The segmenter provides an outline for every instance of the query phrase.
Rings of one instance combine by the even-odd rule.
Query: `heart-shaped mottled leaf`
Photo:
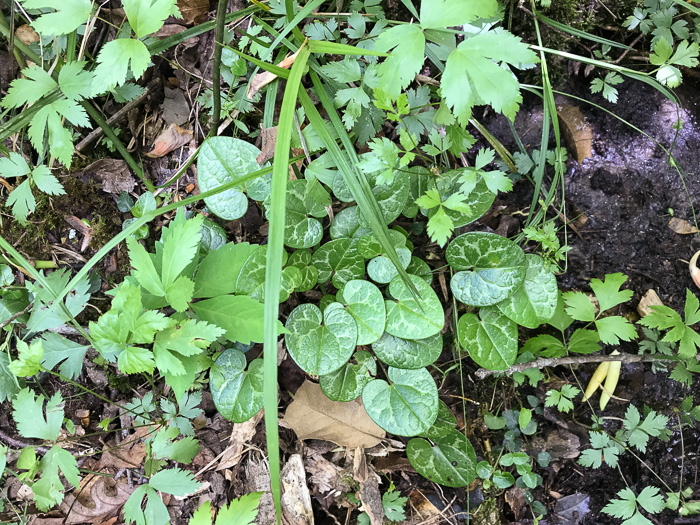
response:
[[[201,259],[211,252],[223,247],[226,243],[227,238],[225,230],[211,219],[205,219],[202,224],[200,231],[201,237],[199,248],[199,254]]]
[[[345,208],[335,215],[330,227],[330,235],[332,239],[347,238],[351,238],[356,237],[356,232],[361,229],[359,219],[359,208],[356,206],[352,206]]]
[[[464,303],[475,306],[486,306],[498,303],[510,296],[524,282],[526,270],[525,254],[517,244],[496,234],[481,232],[470,232],[455,238],[449,245],[446,251],[446,258],[451,267],[459,271],[452,277],[450,285],[455,298]]]
[[[370,278],[374,281],[381,284],[386,284],[391,282],[398,275],[398,271],[389,258],[383,255],[371,259],[367,265],[367,272]],[[411,259],[411,251],[405,248],[397,248],[396,253],[403,268],[407,268]]]
[[[347,282],[353,279],[360,279],[364,277],[365,268],[364,264],[364,260],[357,250],[357,239],[340,238],[326,243],[319,247],[314,253],[312,259],[312,263],[318,270],[318,281],[321,285],[332,278],[332,282],[335,287],[339,289],[343,288]]]
[[[438,415],[434,423],[426,432],[421,434],[420,436],[432,440],[446,435],[455,430],[456,424],[456,418],[447,405],[441,400],[439,400],[438,411]]]
[[[357,327],[357,345],[365,345],[373,343],[379,339],[383,333],[386,323],[386,312],[382,294],[376,286],[368,281],[356,280],[350,280],[342,290],[342,300],[346,305],[346,310],[355,320]]]
[[[307,291],[314,287],[318,281],[318,270],[311,262],[312,257],[311,252],[307,249],[301,249],[295,251],[289,258],[287,266],[298,268],[301,273],[301,281],[294,287],[295,291],[302,292]]]
[[[212,366],[210,372],[210,389],[215,406],[221,415],[225,418],[236,423],[245,422],[262,409],[263,405],[263,378],[262,359],[253,359],[246,370],[246,358],[244,353],[239,350],[231,348],[224,351]]]
[[[349,362],[333,373],[320,376],[319,379],[320,387],[327,397],[335,401],[348,402],[358,398],[362,393],[363,388],[368,382],[372,380],[377,371],[376,362],[369,352],[365,351],[357,351],[354,356],[356,364]]]
[[[423,339],[411,340],[394,336],[388,333],[384,333],[380,339],[372,344],[372,348],[376,356],[383,362],[392,367],[404,369],[416,369],[425,367],[433,363],[439,357],[442,350],[442,335],[438,333]]]
[[[331,373],[342,367],[350,358],[355,348],[357,339],[357,327],[353,318],[339,303],[331,303],[322,314],[319,308],[311,304],[303,304],[297,307],[290,313],[286,325],[287,330],[291,333],[284,335],[289,353],[296,363],[306,372],[312,375],[322,375]]]
[[[259,149],[245,141],[230,137],[211,137],[204,142],[199,153],[197,163],[197,180],[201,192],[209,191],[260,169],[256,159],[260,153]],[[248,202],[247,198],[243,191],[243,185],[236,189],[230,189],[216,195],[203,199],[213,213],[225,220],[234,220],[243,216],[247,210]]]
[[[262,301],[264,297],[264,290],[266,266],[266,258],[267,246],[258,246],[256,250],[247,257],[239,273],[236,285],[236,294],[243,295],[248,295],[257,300]],[[294,288],[292,284],[284,274],[282,276],[280,292],[280,302],[286,301]],[[283,251],[283,263],[287,257],[287,253]]]
[[[420,438],[411,439],[408,444],[406,452],[409,460],[414,469],[424,477],[438,484],[450,487],[466,487],[476,478],[476,467],[477,461],[475,452],[471,444],[463,434],[453,429],[449,433],[434,438],[432,447],[427,440]]]
[[[328,214],[324,206],[319,202],[316,194],[311,194],[307,191],[309,187],[309,182],[305,180],[296,180],[288,182],[286,197],[285,240],[285,245],[294,248],[309,248],[319,243],[323,234],[323,227],[317,219]],[[319,182],[314,183],[320,187]]]
[[[480,366],[492,370],[504,370],[514,364],[517,357],[517,325],[495,307],[485,307],[480,309],[478,318],[474,313],[466,313],[459,319],[457,328],[459,340],[462,347],[469,352],[471,358]]]
[[[469,206],[468,212],[462,212],[443,207],[445,212],[453,222],[455,229],[471,223],[483,216],[491,206],[495,199],[495,194],[489,190],[483,179],[480,179],[470,193],[464,203]],[[437,187],[439,193],[443,202],[461,189],[461,183],[459,182],[462,172],[458,170],[452,170],[442,175],[437,181],[433,187]],[[440,208],[436,207],[428,211],[427,215],[430,219]]]
[[[440,332],[444,325],[444,314],[441,302],[431,287],[418,276],[408,275],[416,289],[420,298],[420,303],[418,303],[399,275],[391,281],[388,290],[391,300],[386,300],[387,324],[385,331],[392,335],[408,339],[424,339]]]
[[[516,289],[512,295],[501,302],[497,304],[498,308],[511,319],[521,326],[533,329],[550,320],[555,313],[558,297],[558,289],[555,275],[547,268],[544,261],[540,256],[533,254],[526,254],[526,261],[527,266],[525,279],[521,287]]]
[[[431,284],[433,277],[432,270],[428,264],[423,260],[418,257],[412,256],[411,261],[406,269],[407,273],[415,275],[420,277],[427,282],[425,283]]]
[[[364,388],[362,394],[362,401],[367,412],[376,423],[388,432],[402,436],[412,436],[420,434],[428,430],[437,418],[438,410],[438,397],[437,386],[427,369],[405,370],[389,367],[388,374],[390,384],[383,380],[376,379],[368,383]]]
[[[372,176],[368,177],[375,198],[387,225],[398,218],[407,203],[409,194],[409,180],[408,175],[404,172],[395,171],[393,180],[390,184],[376,185],[376,177]],[[360,213],[359,217],[361,226],[370,227],[370,222]]]
[[[359,238],[357,248],[360,254],[366,259],[371,259],[376,257],[385,253],[385,251],[380,243],[372,233],[367,233]],[[389,229],[386,233],[389,240],[395,249],[404,248],[408,247],[406,238],[401,232]]]

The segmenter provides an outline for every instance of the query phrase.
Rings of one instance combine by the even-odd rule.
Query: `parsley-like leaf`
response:
[[[21,339],[17,339],[18,359],[9,364],[9,368],[17,377],[29,377],[35,375],[40,370],[43,353],[42,339],[35,338],[29,345]]]
[[[163,26],[165,19],[171,16],[181,17],[176,0],[122,0],[124,11],[134,32],[138,38],[143,38],[148,35],[157,31]]]
[[[591,279],[591,287],[595,294],[599,302],[600,312],[603,312],[631,299],[633,293],[632,290],[620,290],[620,287],[627,281],[627,276],[621,273],[607,274],[603,281],[596,279]]]
[[[81,25],[86,22],[91,13],[92,8],[92,4],[90,0],[63,0],[59,3],[54,0],[23,0],[23,6],[28,9],[44,9],[49,8],[56,11],[42,15],[31,24],[38,33],[46,36],[53,35],[62,35],[71,33]]]
[[[36,398],[31,390],[25,388],[19,392],[13,402],[13,417],[17,425],[17,429],[22,436],[28,438],[35,438],[54,441],[58,438],[64,417],[63,400],[60,392],[56,392],[46,403],[46,410],[44,418],[44,396],[40,395]]]

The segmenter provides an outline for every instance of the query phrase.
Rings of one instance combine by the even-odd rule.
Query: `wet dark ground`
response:
[[[672,232],[668,225],[671,215],[694,222],[692,207],[700,208],[700,92],[697,82],[689,79],[676,93],[681,103],[679,108],[648,85],[628,80],[621,86],[619,103],[615,105],[587,92],[588,79],[571,78],[563,90],[601,105],[654,138],[667,149],[674,142],[673,153],[680,170],[672,167],[664,150],[652,140],[603,110],[575,100],[567,102],[580,108],[593,130],[592,156],[579,164],[571,160],[565,179],[567,212],[570,219],[580,214],[588,219],[579,230],[580,237],[569,230],[568,241],[570,247],[567,272],[558,278],[561,288],[589,291],[590,278],[602,278],[607,273],[622,272],[630,277],[625,286],[635,294],[624,313],[635,315],[634,310],[642,295],[652,287],[666,305],[682,312],[687,288],[699,293],[690,277],[687,262],[700,247],[699,235],[682,235]],[[624,365],[617,394],[641,409],[644,404],[671,417],[669,428],[675,429],[668,443],[652,439],[647,453],[639,456],[649,467],[627,454],[620,464],[621,471],[636,494],[649,484],[663,488],[659,477],[676,492],[679,486],[697,488],[700,435],[697,426],[678,431],[678,419],[672,413],[685,396],[694,395],[696,405],[700,400],[700,386],[687,387],[669,379],[666,372],[651,373],[650,364]],[[572,460],[565,460],[556,466],[540,472],[546,482],[540,496],[550,510],[546,523],[594,525],[621,522],[601,513],[602,507],[625,485],[618,471],[604,466],[597,470],[581,467]],[[516,119],[516,127],[528,149],[539,146],[542,117],[541,102],[534,98],[526,101]],[[574,493],[588,498],[581,508],[590,510],[584,518],[557,516],[552,513],[555,500]],[[587,432],[580,423],[590,423],[590,411],[577,405],[572,417],[564,417],[566,429],[581,438],[581,448],[588,448]],[[522,182],[503,202],[512,212],[531,200],[531,185]],[[613,402],[605,412],[609,432],[619,428],[628,403]],[[498,118],[487,126],[512,151],[517,151],[509,127]],[[676,513],[666,511],[653,516],[652,522],[660,524],[700,523],[700,518],[679,518]],[[582,381],[588,381],[591,366],[576,371]],[[575,381],[570,372],[556,370],[563,381]],[[636,353],[636,344],[626,344],[621,350]],[[677,135],[674,125],[680,116],[684,126]],[[543,436],[557,427],[542,427]],[[690,499],[700,499],[697,490]]]

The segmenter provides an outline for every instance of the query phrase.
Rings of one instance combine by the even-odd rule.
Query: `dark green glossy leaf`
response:
[[[365,351],[358,351],[354,356],[355,363],[346,363],[343,367],[332,373],[320,376],[319,379],[320,387],[327,397],[335,401],[346,402],[352,401],[360,396],[365,385],[372,380],[377,371],[376,362],[369,352]]]
[[[504,370],[516,362],[517,354],[517,325],[495,307],[486,307],[479,310],[479,317],[472,313],[466,313],[459,320],[457,330],[460,343],[463,348],[469,352],[470,356],[478,365],[491,370]]]
[[[380,339],[371,345],[376,356],[383,362],[392,367],[404,369],[416,369],[425,367],[433,363],[439,357],[442,350],[442,335],[438,333],[423,339],[411,340],[394,336],[388,333],[384,333]]]

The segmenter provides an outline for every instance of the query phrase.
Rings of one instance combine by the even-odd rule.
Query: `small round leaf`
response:
[[[374,421],[381,427],[392,434],[404,436],[415,436],[428,430],[432,425],[437,417],[438,411],[438,396],[437,387],[429,372],[424,368],[417,370],[403,370],[390,367],[387,374],[391,384],[383,380],[376,379],[368,383],[364,388],[362,394],[362,401],[367,412]]]
[[[444,325],[444,314],[441,302],[431,287],[420,277],[409,275],[409,278],[417,290],[421,303],[417,302],[410,290],[399,276],[395,277],[390,283],[388,291],[392,299],[385,302],[387,311],[387,323],[386,332],[397,337],[408,339],[424,339],[440,332]]]
[[[246,372],[246,357],[242,351],[231,348],[224,351],[217,359],[210,369],[210,388],[215,406],[221,415],[228,420],[238,423],[245,422],[262,409],[263,405],[263,378],[262,359],[254,359],[249,365]]]

